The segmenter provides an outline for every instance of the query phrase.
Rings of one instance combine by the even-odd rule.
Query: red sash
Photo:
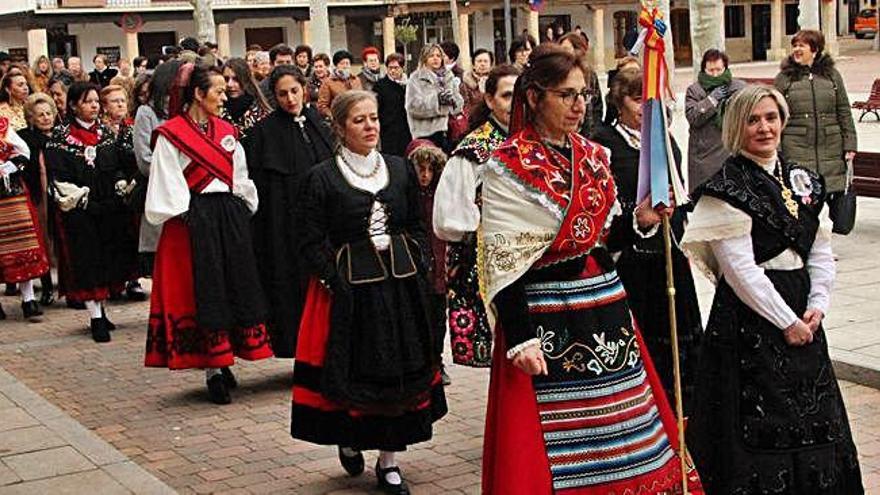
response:
[[[564,212],[562,222],[557,235],[550,247],[535,266],[544,266],[587,254],[606,236],[606,224],[617,195],[607,156],[601,147],[574,133],[568,135],[572,145],[574,163],[551,147],[545,146],[535,131],[530,126],[510,138],[494,155],[528,190],[535,191],[546,198]]]
[[[179,115],[167,121],[155,130],[152,137],[152,145],[154,145],[158,135],[162,135],[185,155],[192,161],[183,172],[191,191],[201,192],[212,180],[217,179],[232,187],[233,181],[233,161],[234,145],[237,141],[237,133],[232,125],[221,119],[213,116],[209,118],[207,131],[203,132],[195,122],[186,115]]]

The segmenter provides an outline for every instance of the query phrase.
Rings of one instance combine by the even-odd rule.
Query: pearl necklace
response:
[[[358,177],[362,179],[370,179],[376,176],[379,172],[381,163],[380,158],[378,154],[376,156],[375,163],[373,169],[369,173],[365,174],[358,171],[354,166],[350,164],[346,157],[344,153],[340,153],[339,155],[347,168],[354,174]]]

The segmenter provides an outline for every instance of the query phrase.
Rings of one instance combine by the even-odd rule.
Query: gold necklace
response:
[[[776,173],[774,176],[781,186],[781,196],[789,213],[797,220],[799,217],[799,207],[797,202],[793,198],[793,194],[792,192],[785,183],[783,177],[781,164],[777,163],[776,169]]]

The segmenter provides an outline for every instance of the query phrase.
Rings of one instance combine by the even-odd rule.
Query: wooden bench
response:
[[[853,186],[858,196],[880,198],[880,153],[876,152],[868,152],[858,151],[854,159],[854,171]]]
[[[866,101],[860,101],[852,103],[852,108],[863,111],[862,112],[859,118],[859,122],[862,122],[863,118],[869,113],[873,113],[878,121],[880,121],[880,101],[880,79],[874,79],[869,97]]]

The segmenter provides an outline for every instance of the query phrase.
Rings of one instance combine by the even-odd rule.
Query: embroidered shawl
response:
[[[500,291],[517,280],[532,267],[542,267],[585,255],[604,241],[611,221],[620,211],[616,198],[617,194],[607,156],[601,147],[574,133],[570,134],[573,162],[555,150],[544,145],[534,129],[528,127],[514,135],[497,150],[487,164],[483,187],[482,235],[480,239],[479,256],[481,291],[485,301],[491,302]]]

